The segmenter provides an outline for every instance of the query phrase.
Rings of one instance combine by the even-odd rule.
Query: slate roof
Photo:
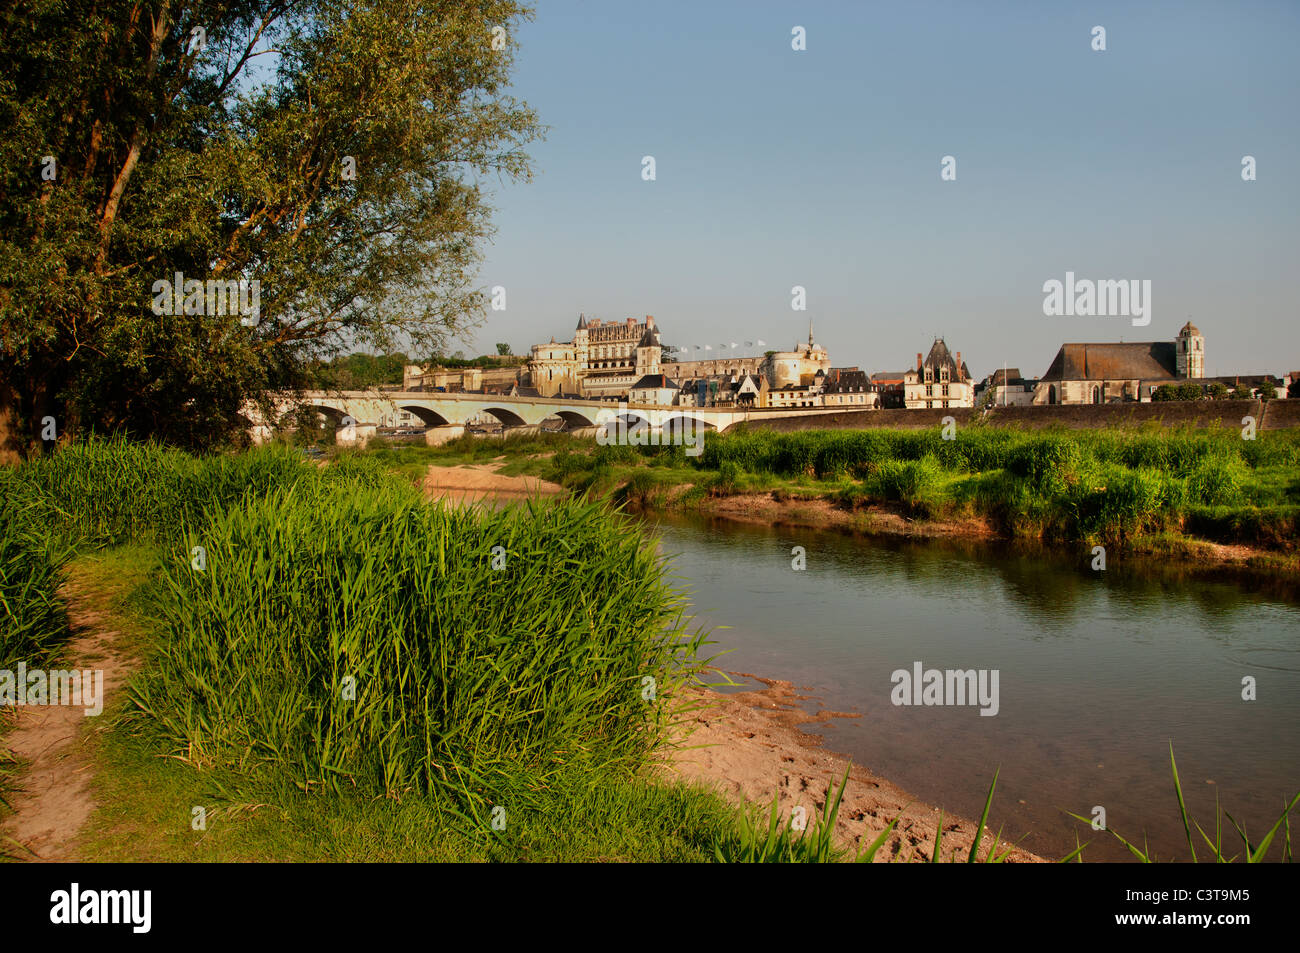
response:
[[[656,347],[660,346],[660,342],[657,330],[652,328],[647,327],[637,346],[640,347]]]
[[[580,314],[579,321],[577,325],[577,330],[582,330],[587,328],[587,325],[585,321],[585,314]]]
[[[836,371],[832,372],[828,377],[825,384],[825,392],[829,394],[838,393],[849,393],[864,392],[870,388],[871,382],[863,371]]]
[[[679,386],[662,373],[658,374],[645,375],[632,385],[630,389],[645,389],[649,388],[660,389],[675,389],[680,390]]]
[[[957,363],[941,337],[934,342],[928,355],[924,362],[924,366],[933,368],[936,378],[941,367],[948,366],[951,380],[965,380],[970,378],[968,367],[964,361],[959,369]]]
[[[1176,344],[1172,342],[1103,343],[1099,344],[1066,344],[1062,346],[1043,379],[1049,381],[1072,380],[1176,380]]]

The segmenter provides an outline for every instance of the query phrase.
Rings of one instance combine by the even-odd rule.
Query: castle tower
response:
[[[585,319],[585,314],[580,314],[573,341],[575,356],[577,376],[587,369],[589,365],[589,338],[588,325]]]
[[[1204,338],[1194,324],[1188,321],[1179,332],[1176,344],[1176,373],[1179,378],[1204,378]]]
[[[661,373],[661,358],[662,350],[658,332],[653,325],[653,319],[648,317],[646,329],[636,348],[636,375],[638,379],[642,376]]]

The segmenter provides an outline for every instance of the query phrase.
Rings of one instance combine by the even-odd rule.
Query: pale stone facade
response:
[[[663,360],[663,348],[652,316],[647,315],[645,321],[605,322],[580,316],[572,342],[533,345],[529,367],[532,383],[542,397],[564,394],[598,398],[627,398],[635,385],[644,377],[661,374],[674,381],[717,380],[729,385],[723,389],[734,399],[754,391],[757,385],[741,383],[748,377],[762,382],[778,396],[768,401],[766,393],[753,395],[759,406],[821,406],[819,373],[824,376],[831,366],[826,350],[814,342],[811,323],[807,343],[798,343],[791,351],[773,351],[762,357],[737,357],[690,361]],[[686,400],[698,401],[698,390],[691,390]]]
[[[1162,384],[1204,379],[1205,341],[1199,330],[1189,321],[1184,325],[1175,341],[1080,344],[1068,343],[1062,346],[1048,371],[1036,386],[1033,399],[1033,404],[1093,404],[1130,401],[1149,401],[1153,390]]]
[[[967,366],[961,359],[961,351],[953,357],[942,338],[936,338],[927,357],[917,354],[917,366],[905,373],[903,383],[905,408],[916,409],[974,407],[974,383]]]

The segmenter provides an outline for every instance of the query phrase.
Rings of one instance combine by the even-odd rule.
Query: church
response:
[[[1190,380],[1204,383],[1205,341],[1199,330],[1189,321],[1181,329],[1175,341],[1104,343],[1067,343],[1061,347],[1047,372],[1036,385],[1033,400],[1034,405],[1079,404],[1095,404],[1129,401],[1149,401],[1153,391],[1161,385]]]

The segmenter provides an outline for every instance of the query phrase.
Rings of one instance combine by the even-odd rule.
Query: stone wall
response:
[[[781,418],[751,423],[751,427],[765,427],[781,432],[804,430],[892,428],[905,429],[935,428],[941,426],[943,417],[952,416],[960,427],[980,418],[987,425],[1031,429],[1039,429],[1056,426],[1077,429],[1135,428],[1146,425],[1157,426],[1240,429],[1244,416],[1254,416],[1259,430],[1300,428],[1300,400],[1271,401],[1266,406],[1258,400],[1225,400],[1088,405],[1000,407],[985,414],[966,408],[904,410],[900,409],[866,410]]]

